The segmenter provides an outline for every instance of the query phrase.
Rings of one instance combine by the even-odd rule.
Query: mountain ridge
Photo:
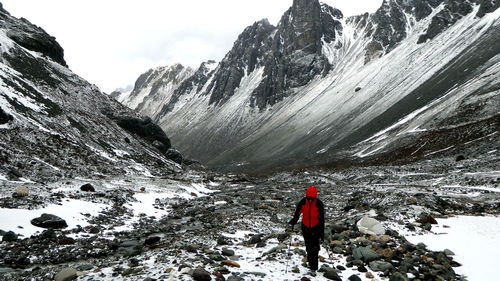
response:
[[[316,156],[324,162],[329,160],[324,155],[359,158],[359,151],[347,156],[341,153],[357,146],[364,147],[366,139],[410,116],[433,115],[444,125],[435,129],[445,129],[455,114],[450,112],[449,116],[432,111],[430,105],[437,103],[457,102],[451,106],[461,113],[461,103],[468,99],[487,106],[477,106],[477,115],[486,118],[480,120],[470,116],[471,120],[480,121],[496,115],[491,109],[498,105],[498,85],[494,87],[497,74],[482,75],[499,69],[498,56],[498,44],[494,39],[499,33],[497,1],[386,0],[375,13],[344,18],[342,12],[317,1],[295,1],[275,28],[260,21],[249,27],[241,34],[230,52],[194,91],[186,92],[178,91],[177,99],[184,102],[167,101],[169,110],[162,110],[160,114],[152,117],[167,131],[175,132],[172,137],[183,144],[182,149],[210,166],[225,169],[259,169],[263,165],[254,163],[285,164],[293,158],[307,166],[304,159]],[[250,60],[242,59],[246,51],[255,55]],[[400,138],[395,135],[387,138],[397,143]],[[230,85],[230,88],[214,88],[213,85]],[[376,154],[387,153],[382,145]],[[486,100],[479,92],[490,92]],[[246,39],[245,48],[241,48],[242,37]],[[260,22],[262,31],[257,35]],[[301,13],[299,18],[293,13]]]
[[[64,59],[64,51],[54,38],[27,20],[13,17],[0,4],[0,163],[0,178],[22,182],[52,182],[62,178],[87,177],[92,178],[113,175],[136,175],[171,174],[181,170],[181,166],[168,159],[167,152],[172,148],[170,141],[163,131],[149,120],[145,119],[102,92],[96,87],[75,74],[68,68]]]

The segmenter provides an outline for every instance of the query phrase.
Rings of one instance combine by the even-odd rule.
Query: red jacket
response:
[[[324,235],[324,223],[325,219],[324,214],[324,206],[322,201],[317,198],[317,189],[312,187],[308,189],[306,193],[306,197],[301,200],[297,205],[294,216],[290,222],[293,225],[297,223],[300,216],[302,213],[302,227],[304,227],[317,230],[321,237],[325,236]]]

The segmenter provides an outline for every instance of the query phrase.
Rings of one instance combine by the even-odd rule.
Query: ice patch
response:
[[[498,260],[500,260],[500,226],[500,216],[481,217],[467,216],[459,216],[446,219],[437,219],[438,225],[433,228],[434,234],[430,234],[405,237],[411,242],[415,244],[421,242],[427,245],[429,249],[441,251],[445,249],[450,249],[456,254],[455,260],[463,265],[454,269],[457,273],[467,276],[468,280],[492,280],[491,278],[498,275]]]
[[[79,200],[67,199],[60,205],[53,204],[43,208],[34,210],[20,209],[12,209],[0,208],[0,229],[7,231],[12,231],[16,233],[21,234],[25,237],[29,237],[37,232],[41,232],[45,229],[31,225],[31,220],[45,213],[57,215],[66,221],[69,229],[75,228],[78,224],[83,227],[89,225],[88,221],[88,216],[82,214],[90,214],[90,216],[95,216],[104,209],[106,205]]]

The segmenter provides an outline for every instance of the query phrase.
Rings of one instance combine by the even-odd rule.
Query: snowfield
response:
[[[468,281],[493,280],[498,274],[498,262],[500,259],[500,227],[500,216],[458,216],[444,219],[437,219],[438,225],[433,227],[432,233],[423,235],[411,236],[406,237],[411,243],[425,243],[431,250],[441,251],[447,249],[451,249],[455,254],[456,260],[463,266],[456,268],[457,273],[466,276]]]

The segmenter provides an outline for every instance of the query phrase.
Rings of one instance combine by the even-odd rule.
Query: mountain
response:
[[[165,131],[170,132],[181,150],[211,167],[226,170],[265,170],[278,167],[299,167],[349,161],[383,161],[387,159],[423,157],[428,154],[449,147],[456,152],[460,146],[477,139],[492,137],[498,140],[500,74],[500,39],[499,0],[385,0],[377,12],[345,18],[341,11],[314,0],[295,0],[275,27],[263,19],[246,28],[220,63],[213,70],[204,64],[183,82],[168,81],[160,86],[155,78],[140,88],[168,89],[140,96],[141,106],[137,105],[135,96],[126,97],[124,103],[159,122]],[[149,72],[138,79],[145,82]]]
[[[56,39],[25,19],[17,19],[11,15],[0,6],[0,179],[42,182],[51,181],[63,178],[86,177],[99,177],[107,175],[128,175],[171,174],[179,170],[179,166],[167,158],[171,145],[170,141],[163,131],[149,119],[143,119],[126,107],[120,104],[80,77],[71,72],[66,65],[63,48],[57,43]]]

